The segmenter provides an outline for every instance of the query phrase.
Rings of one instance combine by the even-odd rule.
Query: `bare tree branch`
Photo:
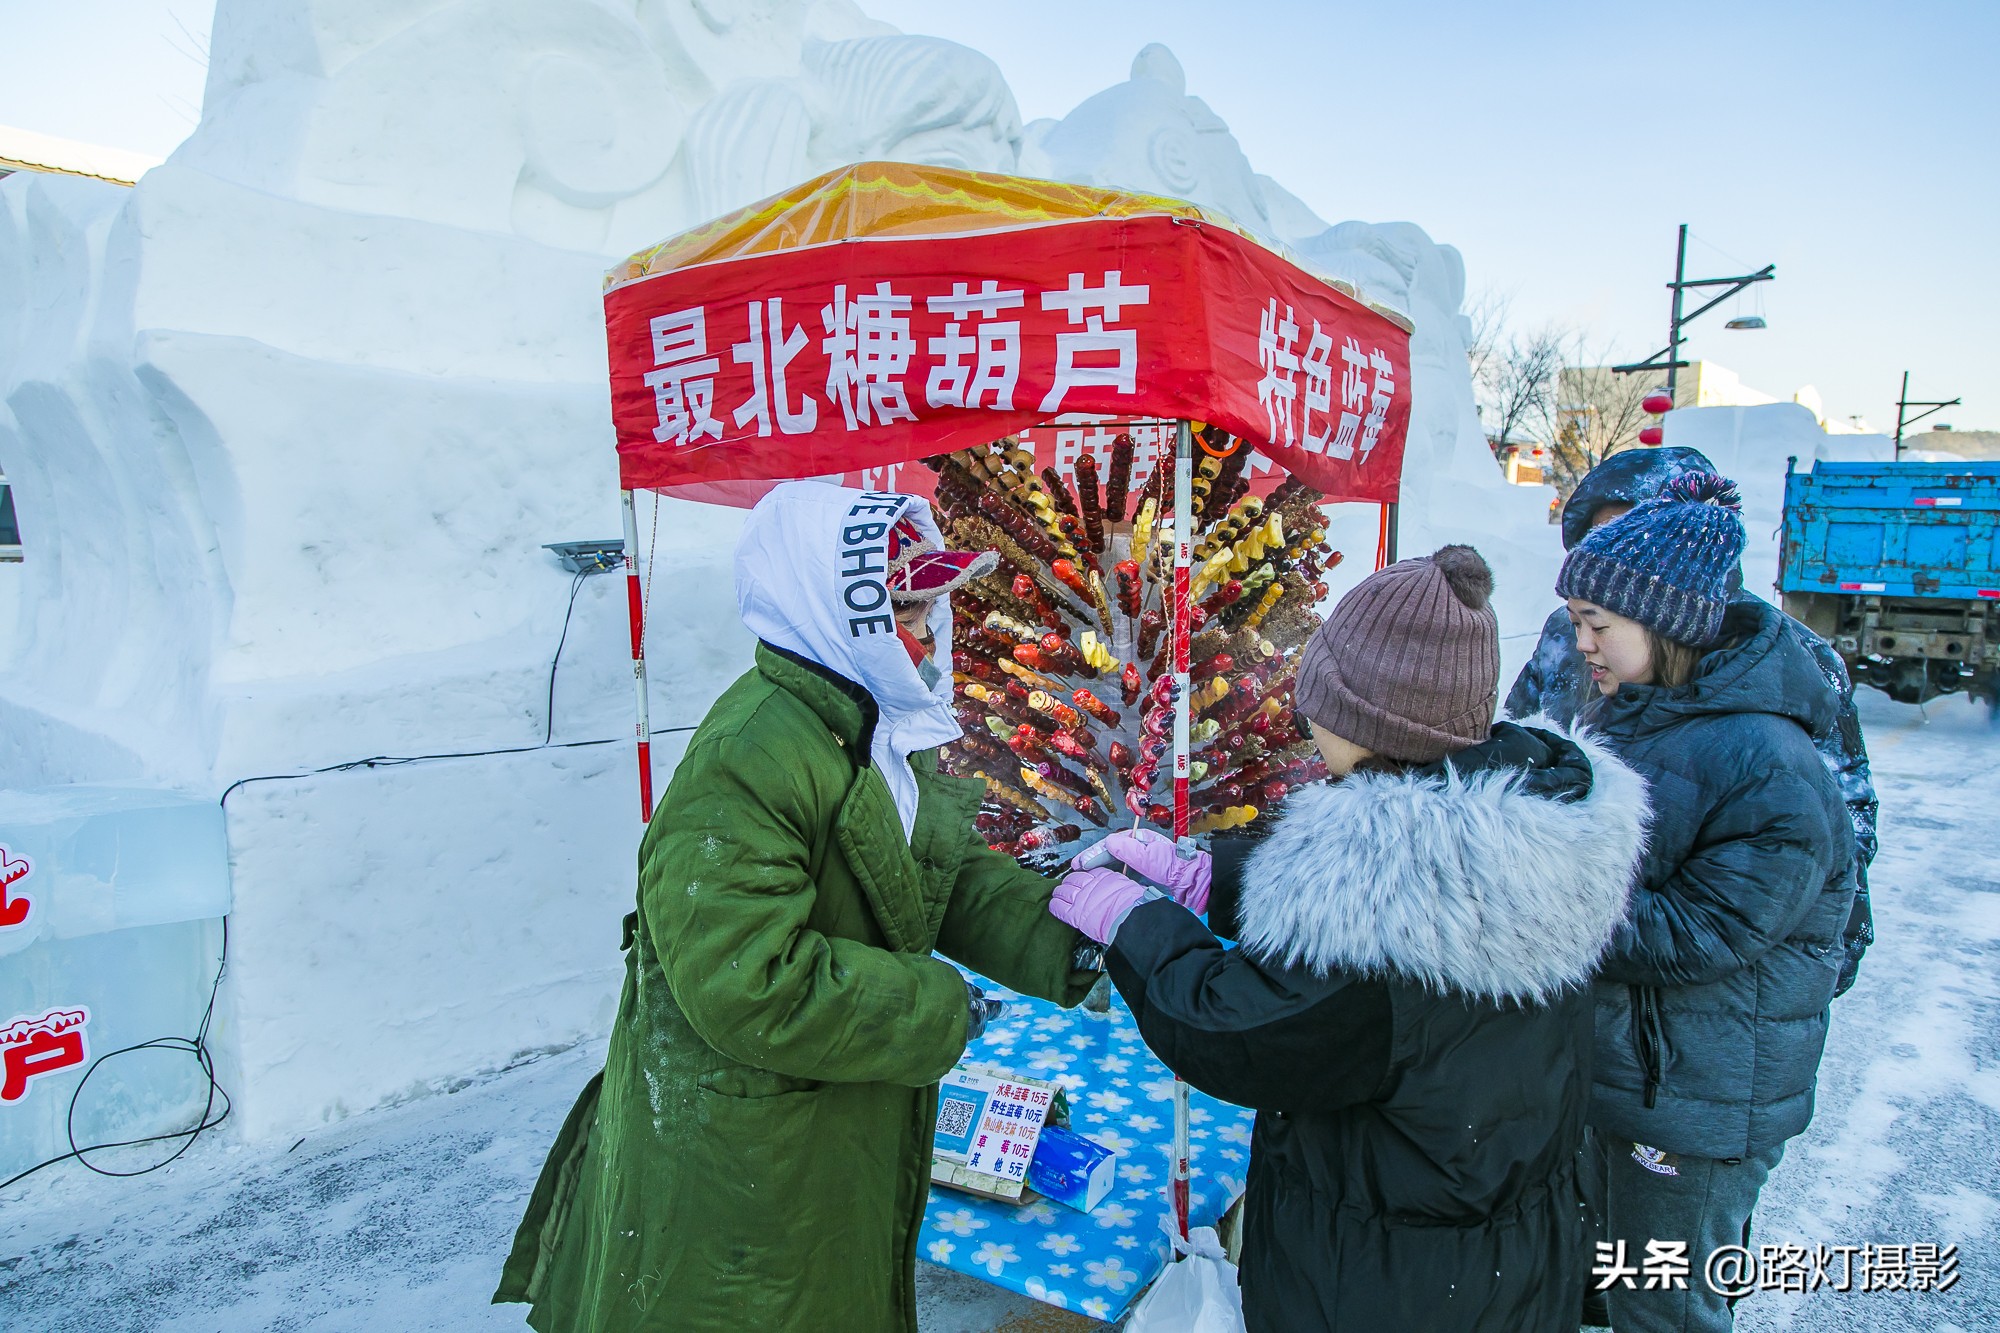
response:
[[[1558,374],[1552,415],[1543,425],[1549,440],[1549,477],[1564,503],[1587,472],[1612,454],[1639,445],[1639,432],[1650,420],[1641,403],[1658,386],[1649,375],[1615,375],[1609,368],[1615,358],[1609,345],[1591,344],[1580,336],[1572,342],[1566,362]]]
[[[1491,414],[1481,414],[1489,430],[1489,441],[1496,451],[1511,443],[1519,443],[1536,436],[1536,428],[1551,419],[1569,334],[1554,324],[1510,336],[1488,362],[1486,392]],[[1549,436],[1545,430],[1539,437],[1545,441]]]
[[[1466,311],[1468,326],[1468,361],[1482,430],[1497,458],[1508,446],[1529,443],[1538,424],[1553,419],[1553,398],[1569,335],[1563,327],[1552,323],[1533,330],[1518,330],[1510,326],[1511,297],[1489,289],[1471,302]]]
[[[1472,299],[1463,312],[1468,328],[1466,347],[1470,371],[1476,393],[1487,377],[1489,364],[1498,349],[1507,327],[1511,305],[1511,295],[1488,288]]]

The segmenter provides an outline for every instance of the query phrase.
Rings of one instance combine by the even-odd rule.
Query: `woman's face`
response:
[[[928,602],[897,603],[894,613],[899,627],[909,632],[927,649],[933,649],[934,637],[928,624],[932,605]]]
[[[1363,761],[1372,757],[1373,752],[1340,737],[1317,724],[1309,722],[1312,737],[1332,777],[1336,779],[1349,775]]]
[[[1603,696],[1614,695],[1622,685],[1647,685],[1655,680],[1650,639],[1641,624],[1583,599],[1571,598],[1566,602],[1576,634],[1577,647],[1589,668],[1591,680]]]

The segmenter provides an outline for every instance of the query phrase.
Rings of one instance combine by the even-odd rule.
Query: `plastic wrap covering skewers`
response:
[[[1174,695],[1170,626],[1173,534],[1172,462],[1120,432],[1103,459],[1085,449],[1070,472],[1043,466],[1013,438],[932,458],[938,517],[954,547],[998,550],[999,569],[955,593],[954,681],[963,737],[943,752],[947,771],[985,782],[979,827],[991,846],[1046,869],[1109,829],[1144,822],[1170,834]],[[1327,595],[1322,575],[1342,558],[1326,544],[1320,493],[1289,477],[1263,498],[1251,494],[1245,471],[1250,444],[1206,427],[1192,486],[1191,832],[1238,828],[1269,817],[1293,788],[1326,775],[1290,704],[1298,653],[1321,621],[1315,607]]]

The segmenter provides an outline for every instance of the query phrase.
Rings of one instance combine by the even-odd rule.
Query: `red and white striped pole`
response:
[[[1172,603],[1172,644],[1174,680],[1177,691],[1174,720],[1173,818],[1175,839],[1187,836],[1189,825],[1190,731],[1190,665],[1191,609],[1189,591],[1191,567],[1191,527],[1192,433],[1189,421],[1178,422],[1174,477],[1174,553]]]
[[[649,821],[653,808],[648,679],[644,647],[644,606],[637,557],[637,527],[634,491],[621,489],[624,532],[624,560],[628,597],[628,613],[637,708],[636,733],[638,769],[643,821]]]
[[[1190,655],[1191,621],[1190,576],[1192,540],[1192,430],[1190,422],[1181,419],[1177,426],[1174,480],[1174,545],[1172,643],[1173,671],[1177,690],[1174,715],[1173,830],[1177,843],[1188,836],[1190,809]],[[1188,1085],[1176,1077],[1174,1084],[1174,1157],[1172,1175],[1172,1202],[1178,1233],[1184,1238],[1188,1235],[1190,1207],[1190,1109]]]

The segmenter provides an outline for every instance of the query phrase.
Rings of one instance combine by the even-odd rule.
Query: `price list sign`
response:
[[[977,1194],[1014,1201],[1019,1200],[1038,1139],[1054,1103],[1055,1085],[987,1069],[961,1067],[949,1073],[940,1084],[932,1180]]]

